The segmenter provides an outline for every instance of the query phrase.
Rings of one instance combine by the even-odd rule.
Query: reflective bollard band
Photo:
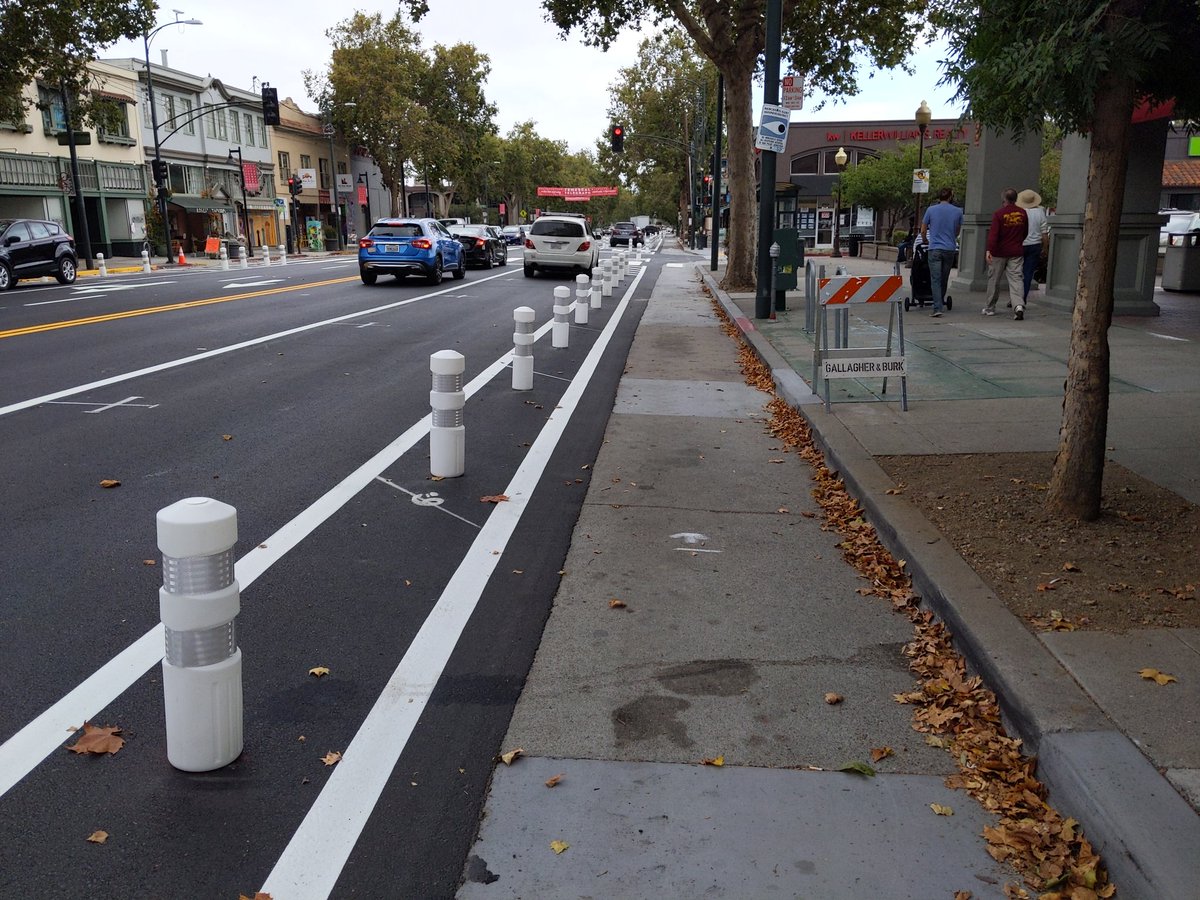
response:
[[[535,311],[531,307],[524,306],[514,309],[514,345],[512,367],[512,390],[531,390],[533,386],[533,355]]]
[[[465,405],[464,379],[465,357],[456,351],[443,350],[430,355],[432,382],[430,398],[432,424],[430,431],[430,474],[436,477],[458,477],[465,473],[465,430],[463,409]]]
[[[553,307],[554,319],[552,327],[552,347],[556,349],[564,349],[569,347],[569,336],[570,288],[561,285],[554,288],[555,303]]]

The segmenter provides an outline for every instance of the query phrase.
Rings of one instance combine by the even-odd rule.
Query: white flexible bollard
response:
[[[628,267],[629,251],[627,250],[620,251],[619,260],[620,271],[619,276],[619,283],[623,282],[628,273]]]
[[[242,655],[238,647],[235,621],[240,609],[240,589],[234,575],[234,547],[237,537],[236,510],[227,504],[207,498],[191,496],[157,512],[157,540],[163,563],[163,583],[160,593],[160,617],[165,629],[165,656],[162,664],[168,761],[176,768],[191,772],[211,771],[230,764],[243,750]]]
[[[591,270],[592,278],[591,277],[590,306],[593,310],[602,308],[602,286],[603,280],[602,269],[598,266]]]
[[[263,267],[270,267],[271,263],[270,249],[269,245],[263,245],[262,249],[263,257]]]
[[[244,244],[240,246],[239,256],[240,264],[240,268],[244,270],[248,268],[248,258],[245,245]]]
[[[463,374],[465,370],[465,357],[456,351],[443,350],[430,355],[432,382],[430,397],[432,420],[430,432],[430,475],[437,477],[459,477],[465,472],[465,443]]]
[[[106,261],[103,253],[97,253],[97,265],[100,276],[107,277],[108,273]]]
[[[555,286],[553,293],[555,300],[553,308],[552,347],[556,349],[564,349],[569,347],[569,322],[568,317],[571,307],[569,302],[570,290],[567,286]]]
[[[624,280],[625,272],[625,250],[618,250],[614,262],[615,266],[614,271],[614,284],[619,287]]]
[[[576,276],[575,309],[575,324],[580,325],[588,324],[590,301],[590,280],[588,276],[580,273]]]
[[[148,273],[152,271],[148,250],[141,250],[142,266],[142,270],[144,273]]]
[[[535,311],[531,307],[523,306],[514,309],[514,346],[512,366],[512,389],[522,391],[533,389],[533,355]]]
[[[222,244],[219,251],[220,268],[227,271],[229,268],[229,262],[226,244]]]
[[[613,292],[614,267],[615,261],[611,258],[602,262],[602,297],[611,297]]]
[[[287,266],[287,253],[285,244],[279,244],[280,266]]]

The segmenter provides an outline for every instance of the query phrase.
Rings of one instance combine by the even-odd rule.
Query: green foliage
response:
[[[88,63],[96,59],[100,51],[123,38],[138,38],[153,27],[156,8],[155,0],[57,0],[53,4],[41,0],[5,0],[0,6],[0,121],[20,121],[25,118],[27,99],[22,96],[23,88],[39,77],[49,85],[65,87],[70,96],[80,98],[77,111],[85,117],[91,116]]]
[[[842,175],[842,192],[844,205],[856,204],[874,209],[886,234],[894,225],[904,225],[915,212],[916,195],[912,194],[912,172],[918,167],[919,145],[905,142],[875,158],[862,160],[857,165],[849,167]],[[954,193],[956,203],[962,205],[966,187],[967,147],[960,142],[944,141],[925,146],[922,162],[930,171],[930,192],[922,201],[923,207],[934,200],[942,187],[949,187]]]

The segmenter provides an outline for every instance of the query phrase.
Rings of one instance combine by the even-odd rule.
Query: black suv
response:
[[[633,222],[617,222],[612,227],[609,238],[610,248],[615,247],[619,244],[623,244],[632,248],[644,244],[642,231]]]
[[[61,284],[73,284],[77,276],[77,259],[74,240],[56,222],[33,219],[0,219],[0,292],[13,287],[19,279],[53,275]]]

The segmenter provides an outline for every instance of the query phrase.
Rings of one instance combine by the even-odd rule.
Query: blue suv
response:
[[[379,274],[392,274],[399,280],[408,275],[422,275],[430,285],[440,284],[446,270],[456,279],[463,279],[467,271],[463,245],[434,218],[390,218],[378,220],[366,236],[359,240],[359,264],[361,281],[367,285],[374,285]]]

